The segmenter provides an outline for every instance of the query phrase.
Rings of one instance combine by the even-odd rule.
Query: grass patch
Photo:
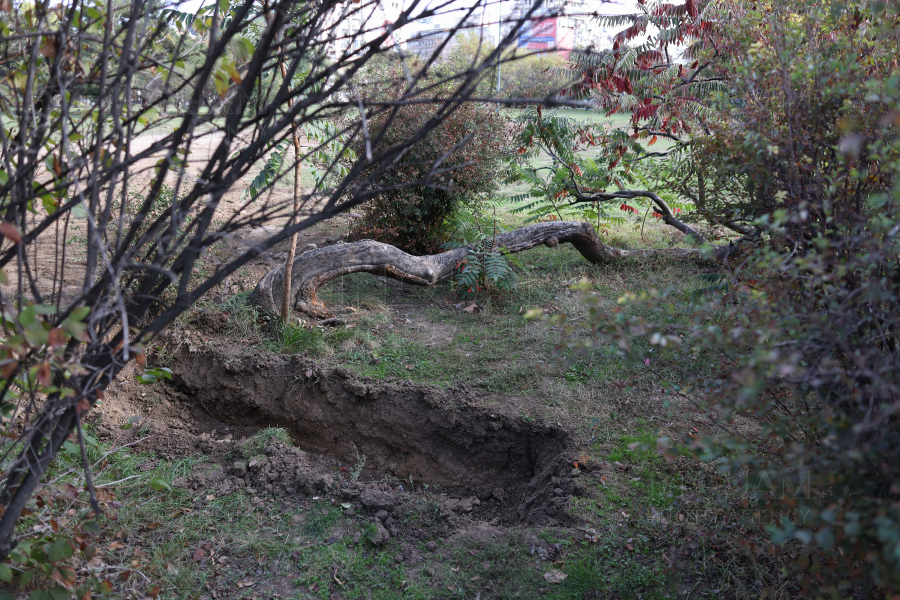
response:
[[[252,339],[272,352],[303,353],[330,367],[344,367],[366,377],[403,379],[445,387],[464,383],[487,394],[539,397],[556,421],[575,423],[631,402],[633,407],[655,386],[661,373],[668,377],[704,368],[696,363],[672,364],[650,352],[654,369],[622,360],[617,345],[601,341],[593,331],[582,293],[569,288],[586,277],[599,310],[622,310],[626,316],[639,316],[647,308],[616,303],[623,294],[675,288],[686,294],[704,285],[697,264],[658,257],[627,261],[611,266],[590,265],[571,246],[552,248],[541,247],[510,257],[520,282],[516,290],[502,293],[480,293],[474,300],[480,310],[472,315],[454,307],[465,300],[447,283],[433,287],[410,286],[366,274],[354,274],[329,282],[319,293],[321,299],[345,315],[347,327],[323,328],[297,322],[283,324],[262,318],[255,308],[246,304],[247,294],[239,294],[215,306],[230,313],[228,335],[243,341]],[[624,246],[664,246],[670,244],[659,226],[647,227],[642,241],[638,223],[610,236],[609,243]],[[524,312],[538,306],[551,315],[565,315],[565,325],[524,319]],[[675,323],[679,315],[665,315],[666,320]],[[506,215],[513,226],[517,217]]]
[[[623,554],[609,546],[601,547],[587,551],[564,570],[568,576],[556,598],[570,600],[582,600],[618,597],[622,600],[661,600],[669,596],[667,592],[671,586],[666,577],[664,563],[658,558],[645,557],[641,559]]]
[[[289,432],[286,429],[278,427],[265,427],[243,442],[241,450],[245,457],[249,457],[262,454],[267,444],[273,439],[281,442],[289,446],[293,445]]]
[[[670,507],[683,490],[683,477],[679,472],[668,465],[657,450],[657,435],[655,430],[647,427],[644,421],[638,419],[632,432],[612,434],[610,442],[604,443],[599,440],[592,446],[592,452],[599,458],[614,464],[620,464],[629,468],[616,482],[610,481],[600,485],[601,493],[611,505],[622,506],[627,505],[650,506],[660,510]]]

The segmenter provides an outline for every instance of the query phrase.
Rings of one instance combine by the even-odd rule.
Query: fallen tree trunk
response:
[[[333,245],[305,251],[296,257],[293,263],[290,291],[295,297],[295,308],[314,318],[326,318],[332,315],[317,296],[318,289],[328,281],[351,273],[364,272],[394,279],[413,285],[431,286],[451,277],[468,253],[468,248],[461,248],[430,256],[412,256],[393,246],[372,240],[364,240],[354,243]],[[542,245],[553,247],[561,243],[570,243],[589,261],[596,264],[607,264],[632,255],[662,254],[687,257],[701,257],[698,249],[657,249],[629,251],[612,247],[602,242],[590,224],[578,222],[546,222],[523,227],[497,236],[495,246],[513,254]],[[260,280],[249,300],[267,313],[277,314],[282,302],[284,286],[284,264],[270,271]],[[727,255],[730,246],[718,246],[716,250],[716,259],[723,260]]]

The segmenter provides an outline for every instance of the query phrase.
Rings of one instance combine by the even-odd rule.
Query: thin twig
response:
[[[97,516],[105,513],[100,507],[96,495],[90,466],[88,460],[80,418],[80,416],[76,416],[77,430],[86,484],[89,494],[90,505]]]

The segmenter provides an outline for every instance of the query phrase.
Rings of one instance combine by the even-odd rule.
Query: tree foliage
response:
[[[27,4],[0,3],[0,216],[0,303],[4,312],[0,348],[0,384],[5,433],[0,451],[0,560],[13,555],[15,523],[24,511],[39,509],[61,491],[40,486],[51,462],[65,444],[81,445],[86,489],[64,492],[87,495],[90,508],[77,517],[88,526],[115,500],[92,487],[80,422],[130,360],[145,366],[148,345],[156,334],[253,258],[301,230],[370,199],[416,186],[444,185],[466,161],[436,162],[433,153],[419,152],[415,168],[397,167],[460,109],[466,117],[453,122],[469,128],[474,109],[468,101],[483,70],[496,62],[511,37],[466,73],[442,79],[438,87],[420,85],[425,73],[409,70],[393,83],[391,103],[358,97],[351,83],[357,73],[378,56],[391,52],[389,27],[337,39],[343,22],[378,11],[378,2],[221,1],[207,4],[192,14],[144,0],[106,5],[76,0]],[[278,182],[294,163],[317,156],[348,157],[333,145],[361,134],[368,123],[378,123],[378,134],[368,137],[365,151],[344,162],[324,164],[315,185],[295,200],[278,193]],[[242,228],[277,225],[270,236],[223,262],[206,263],[207,251],[220,240]],[[61,572],[44,547],[59,557],[65,543],[43,538],[34,541],[22,560],[37,560],[63,588],[71,587],[70,571]],[[317,127],[308,148],[289,159],[282,149],[293,128]],[[395,27],[436,13],[413,2],[400,14]],[[228,193],[263,169],[247,195]],[[165,109],[170,101],[185,98],[188,104],[173,115]],[[82,536],[71,547],[87,554],[91,542]],[[407,105],[415,107],[417,120],[401,118]],[[84,251],[82,265],[72,260],[73,246]],[[343,123],[343,128],[320,127],[322,122]],[[165,377],[159,370],[145,372],[145,377]],[[351,107],[358,119],[342,119]]]
[[[673,172],[689,152],[693,134],[706,132],[716,91],[724,85],[724,78],[716,72],[723,29],[717,25],[725,3],[699,1],[676,5],[660,2],[640,2],[638,14],[600,17],[601,24],[625,28],[614,39],[612,49],[573,52],[568,66],[549,70],[574,83],[567,92],[590,102],[608,117],[626,114],[630,116],[627,126],[618,121],[580,123],[570,118],[533,109],[520,116],[521,132],[517,141],[517,159],[510,164],[509,179],[528,184],[528,192],[513,199],[523,204],[518,208],[536,219],[576,214],[600,227],[621,221],[622,212],[649,213],[700,242],[706,237],[690,225],[695,200],[659,186],[661,175]],[[552,167],[533,167],[531,161],[539,155],[551,159]],[[664,151],[652,148],[662,139],[670,144]]]
[[[552,51],[537,51],[514,48],[506,51],[503,55],[498,87],[498,75],[496,67],[486,71],[485,76],[480,88],[483,95],[495,95],[500,98],[517,99],[554,97],[565,91],[571,82],[567,79],[565,70],[566,62],[559,53]],[[466,70],[474,63],[494,50],[496,46],[492,36],[488,38],[483,37],[480,31],[470,31],[457,36],[453,47],[440,67],[456,72],[461,72]]]
[[[888,596],[900,586],[900,468],[898,419],[900,332],[900,178],[900,110],[898,22],[886,5],[799,2],[736,11],[716,24],[729,35],[718,49],[728,88],[713,102],[706,133],[697,136],[682,171],[673,172],[671,184],[696,200],[697,211],[710,220],[752,232],[752,251],[723,271],[709,275],[709,284],[689,298],[663,292],[654,298],[622,298],[654,310],[686,316],[685,325],[662,324],[659,318],[595,315],[605,334],[615,337],[636,360],[646,361],[645,342],[655,349],[653,369],[699,362],[709,364],[709,375],[668,379],[669,391],[705,411],[720,427],[708,435],[661,441],[663,448],[684,443],[748,493],[772,542],[794,546],[794,575],[810,596]],[[757,427],[748,432],[733,426],[738,418],[749,419]],[[746,542],[750,555],[764,539]]]
[[[356,239],[368,238],[391,244],[413,254],[434,254],[444,240],[442,227],[446,219],[462,206],[472,208],[497,189],[496,171],[508,147],[509,129],[505,118],[494,104],[470,103],[461,107],[441,123],[410,152],[400,159],[394,169],[378,175],[377,181],[384,191],[362,206],[363,221],[351,234]],[[396,143],[418,129],[429,117],[428,105],[407,105],[392,114],[378,115],[368,121],[368,129],[359,132],[348,146],[356,155],[365,155],[372,139],[383,139],[387,143]],[[399,88],[377,89],[374,85],[371,100],[393,101],[403,93]],[[425,85],[428,94],[446,95],[446,83],[430,82]],[[412,187],[404,184],[409,181],[423,181],[422,185]]]

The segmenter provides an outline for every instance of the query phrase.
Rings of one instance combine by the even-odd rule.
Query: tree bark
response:
[[[412,256],[393,246],[372,240],[363,240],[355,243],[333,245],[304,251],[293,262],[291,276],[290,293],[298,310],[314,318],[326,318],[332,315],[317,296],[318,289],[328,281],[351,273],[366,272],[415,285],[430,286],[450,278],[468,253],[468,247],[428,256]],[[511,254],[543,245],[553,247],[561,243],[570,243],[590,262],[596,264],[609,264],[629,256],[642,255],[661,255],[701,258],[701,251],[697,249],[655,249],[630,251],[612,247],[602,242],[591,225],[586,223],[554,221],[527,226],[496,236],[496,246]],[[260,280],[249,300],[269,314],[277,314],[283,300],[285,265],[280,265],[269,272]],[[723,260],[728,257],[730,246],[716,246],[715,260]]]
[[[299,209],[298,204],[299,203],[301,176],[301,165],[300,161],[301,151],[301,147],[296,124],[292,122],[292,136],[295,154],[293,197],[293,209],[290,217],[288,227],[293,226],[295,220]],[[292,270],[296,249],[299,232],[295,232],[291,238],[287,258],[284,265],[286,273],[285,277],[290,281],[292,278]],[[290,309],[289,294],[283,297],[281,308],[281,318],[283,322],[287,322],[290,315]],[[286,78],[287,74],[283,59],[281,65],[282,76]],[[288,103],[291,107],[293,102],[289,99]]]

